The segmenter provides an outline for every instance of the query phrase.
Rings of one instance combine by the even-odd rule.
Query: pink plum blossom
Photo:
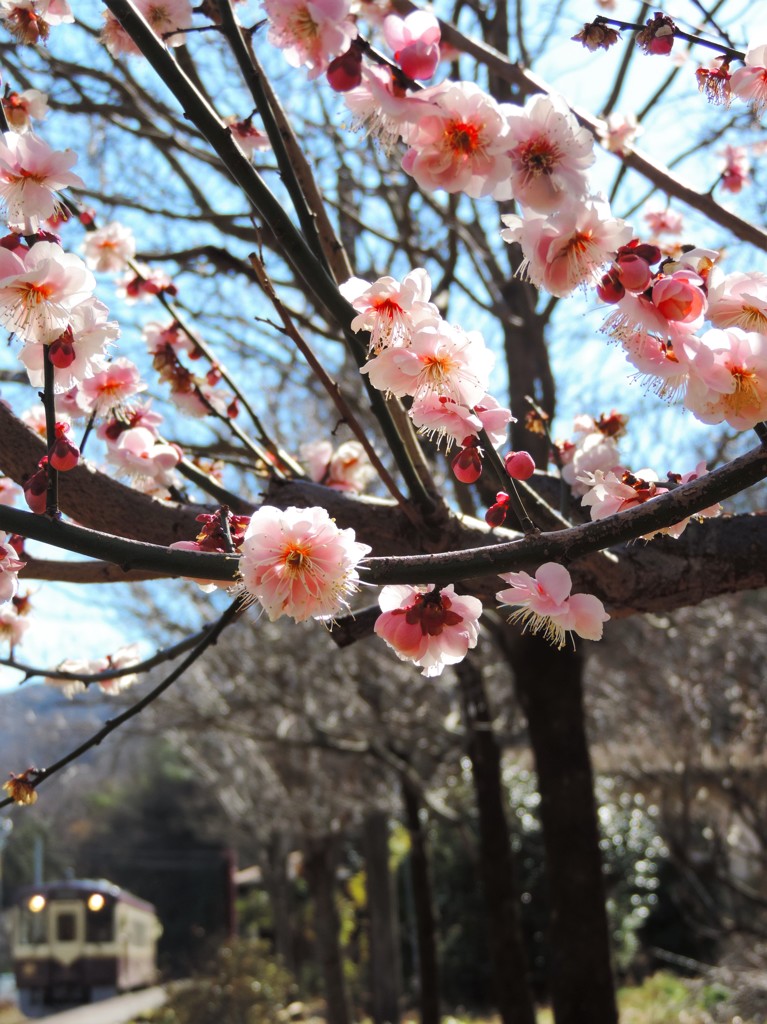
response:
[[[521,218],[515,215],[503,215],[502,220],[506,227],[500,234],[507,243],[518,242],[521,246],[525,259],[519,270],[520,275],[528,278],[538,287],[545,288],[550,294],[561,297],[570,295],[579,285],[598,282],[601,268],[610,261],[616,251],[630,240],[633,230],[625,221],[611,217],[608,202],[598,199],[591,199],[581,203],[573,203],[550,216],[532,212]]]
[[[700,320],[707,307],[706,296],[702,289],[703,281],[693,271],[681,269],[668,276],[662,276],[657,279],[652,288],[652,303],[666,320],[682,323],[691,323]]]
[[[63,333],[49,344],[48,349],[54,368],[54,394],[63,394],[86,379],[106,370],[107,364],[107,349],[118,339],[120,331],[117,322],[107,320],[108,308],[96,298],[89,298],[71,309],[70,324]],[[22,348],[19,357],[26,368],[30,382],[34,387],[42,388],[44,381],[44,353],[42,345],[29,343]]]
[[[131,229],[117,222],[110,222],[102,228],[87,233],[83,243],[86,263],[90,268],[100,272],[114,272],[124,270],[129,260],[134,258],[136,251],[135,238]]]
[[[682,534],[692,519],[699,520],[716,517],[721,514],[722,508],[721,504],[716,504],[687,517],[672,526],[663,528],[646,535],[644,539],[651,539],[655,536],[663,534],[676,539]],[[678,485],[686,484],[708,474],[705,461],[700,461],[694,470],[685,474],[668,474],[669,478]]]
[[[465,405],[446,395],[441,395],[434,392],[427,392],[414,401],[409,411],[409,415],[419,432],[435,441],[438,448],[443,438],[447,439],[446,452],[450,452],[453,442],[460,443],[467,437],[478,437],[483,422]],[[500,443],[505,439],[505,434]]]
[[[429,393],[451,397],[458,403],[471,407],[485,395],[494,358],[479,332],[465,332],[460,328],[441,320],[435,324],[428,323],[414,332],[409,347],[389,347],[370,360],[361,368],[361,372],[368,374],[372,385],[379,390],[399,396],[410,395],[418,399]]]
[[[18,591],[18,573],[27,563],[18,558],[15,548],[9,543],[8,536],[4,531],[0,531],[0,605],[11,600]]]
[[[160,442],[150,430],[144,427],[133,427],[120,433],[115,443],[109,446],[109,460],[140,486],[150,484],[147,490],[152,490],[156,487],[167,488],[174,485],[176,481],[174,471],[181,459],[182,453],[178,446]]]
[[[0,607],[0,640],[5,640],[9,645],[11,649],[22,641],[23,636],[30,624],[29,621],[20,615],[12,603]]]
[[[542,633],[545,639],[561,650],[565,645],[567,632],[573,632],[585,639],[598,640],[602,637],[603,623],[609,619],[601,601],[593,595],[583,594],[571,595],[572,581],[567,569],[555,562],[548,562],[539,567],[533,578],[526,572],[514,572],[500,575],[501,579],[510,584],[510,588],[497,592],[496,597],[501,603],[517,609],[509,618],[509,622],[523,624],[523,630],[533,634]]]
[[[105,416],[114,409],[121,408],[135,395],[146,389],[147,385],[141,381],[139,370],[131,361],[124,357],[120,357],[109,363],[104,370],[83,381],[80,393],[80,405],[89,412],[96,411],[97,415]]]
[[[309,78],[314,79],[324,72],[331,59],[347,51],[352,41],[357,35],[357,29],[350,15],[350,0],[265,0],[261,0],[269,22],[268,40],[271,44],[283,50],[286,61],[293,67],[308,66]]]
[[[0,505],[10,506],[15,504],[21,495],[21,490],[17,484],[9,478],[4,476],[0,476]]]
[[[657,487],[658,477],[652,469],[643,469],[634,474],[620,466],[608,472],[597,470],[590,474],[584,472],[581,477],[581,482],[588,484],[589,488],[582,498],[582,505],[589,508],[592,520],[602,519],[643,503],[659,495],[667,492],[667,488]]]
[[[627,334],[620,339],[626,358],[639,372],[635,377],[659,397],[670,401],[684,396],[690,379],[690,360],[698,341],[692,333],[671,328],[666,338],[660,338],[647,331],[639,330]]]
[[[379,602],[382,612],[376,621],[374,630],[403,661],[409,661],[421,668],[424,676],[435,677],[441,674],[445,666],[459,663],[477,643],[482,603],[476,598],[456,594],[452,584],[437,590],[432,584],[425,587],[399,586],[386,586],[380,591]]]
[[[506,439],[508,426],[517,420],[512,415],[510,409],[501,406],[491,394],[485,394],[474,404],[474,413],[479,419],[492,445],[496,448],[502,445]]]
[[[617,444],[614,438],[606,436],[594,427],[593,431],[581,434],[568,452],[567,460],[562,467],[561,474],[575,496],[582,496],[590,486],[582,481],[585,476],[599,470],[610,470],[619,465],[619,456]]]
[[[611,112],[599,130],[600,139],[606,150],[623,156],[629,150],[637,137],[642,134],[643,129],[639,124],[635,115]]]
[[[722,171],[721,183],[724,190],[735,194],[740,192],[743,188],[751,183],[749,176],[751,166],[746,147],[727,145],[721,152],[724,162],[724,167]]]
[[[340,293],[360,312],[351,322],[352,331],[366,330],[371,333],[370,352],[379,352],[388,346],[407,344],[415,325],[422,320],[439,318],[437,307],[430,303],[431,281],[427,272],[421,268],[416,268],[405,275],[401,283],[389,276],[381,277],[373,283],[354,277],[339,286]]]
[[[750,429],[767,417],[767,336],[733,328],[726,330],[713,329],[703,334],[691,361],[691,378],[684,404],[704,423],[714,424],[725,421],[737,430]]]
[[[257,152],[263,152],[271,149],[271,143],[267,134],[254,125],[251,118],[241,120],[236,115],[225,118],[224,122],[228,127],[232,135],[247,157],[251,157]]]
[[[330,441],[316,441],[301,446],[300,453],[301,460],[307,467],[312,480],[334,489],[344,491],[362,492],[370,481],[375,477],[376,473],[361,443],[355,440],[343,442],[335,451]]]
[[[474,198],[495,194],[500,185],[506,193],[511,164],[506,152],[508,148],[508,131],[502,109],[478,86],[469,82],[451,82],[424,90],[419,96],[420,101],[429,100],[430,106],[404,134],[409,147],[402,161],[403,170],[414,177],[420,188],[430,191],[442,189],[450,193],[462,192]]]
[[[31,120],[43,120],[48,111],[47,95],[36,89],[31,88],[18,92],[12,91],[2,98],[2,103],[8,123],[15,132],[24,132],[29,130]]]
[[[132,268],[121,281],[118,290],[118,295],[130,304],[137,301],[152,301],[158,294],[165,293],[171,296],[176,295],[176,287],[168,274],[159,268],[153,268],[143,263],[134,263]]]
[[[390,69],[362,64],[360,69],[361,83],[358,87],[343,93],[344,101],[353,115],[352,130],[362,130],[379,142],[386,152],[390,152],[409,126],[430,110],[430,102],[421,98],[421,94],[404,94],[402,88],[395,82]]]
[[[680,234],[683,228],[684,220],[682,215],[675,211],[668,209],[663,210],[649,210],[644,214],[644,218],[653,234],[658,235],[665,233],[670,234]]]
[[[0,144],[0,196],[7,210],[7,221],[10,228],[26,234],[38,232],[41,223],[54,215],[60,206],[55,191],[72,186],[84,187],[83,180],[68,169],[78,160],[76,154],[70,150],[56,151],[31,132],[21,135],[10,131],[3,135]]]
[[[189,0],[134,0],[136,7],[156,34],[167,46],[174,47],[184,45],[186,38],[183,31],[191,27],[192,19],[192,6]],[[129,55],[140,55],[141,51],[114,15],[110,12],[105,12],[102,30],[102,40],[112,56]]]
[[[414,11],[403,19],[395,15],[390,15],[385,18],[383,24],[383,33],[387,44],[394,53],[394,58],[409,78],[427,80],[432,77],[440,61],[440,44],[441,32],[438,21],[431,13],[424,11]]]
[[[272,622],[285,614],[300,622],[312,617],[334,616],[347,606],[347,597],[357,589],[359,577],[356,566],[371,549],[367,545],[357,542],[353,529],[339,529],[323,507],[301,509],[292,507],[283,510],[270,506],[260,506],[252,516],[241,547],[240,572],[242,591],[261,604]]]
[[[75,21],[69,6],[66,0],[0,0],[0,19],[8,30],[22,43],[33,44],[46,41],[51,27]]]
[[[535,95],[529,100],[523,109],[506,107],[510,112],[507,117],[508,134],[506,143],[512,167],[507,195],[499,191],[495,198],[516,198],[522,205],[542,214],[549,214],[586,195],[588,188],[586,171],[594,162],[594,139],[589,131],[579,127],[564,100],[558,96]]]
[[[767,106],[767,32],[762,28],[751,42],[745,56],[745,66],[733,73],[730,84],[732,93],[744,100],[751,103],[756,117],[759,119]]]
[[[0,247],[0,323],[16,333],[26,342],[49,344],[62,334],[72,321],[72,310],[78,304],[91,296],[95,287],[95,279],[80,258],[66,252],[56,243],[41,241],[33,245],[22,257]]]
[[[747,332],[767,334],[767,274],[758,271],[740,272],[723,275],[716,267],[709,278],[707,317],[714,326],[720,328],[738,327]]]

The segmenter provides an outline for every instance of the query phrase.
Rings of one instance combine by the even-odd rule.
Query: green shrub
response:
[[[277,1024],[283,1020],[283,1011],[295,996],[293,979],[278,961],[267,953],[265,945],[254,940],[237,939],[221,947],[215,955],[208,970],[190,981],[172,987],[167,1004],[146,1019],[153,1024],[264,1024]]]

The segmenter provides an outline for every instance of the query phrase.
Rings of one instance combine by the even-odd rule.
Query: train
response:
[[[12,913],[11,950],[20,1010],[28,1016],[35,1016],[51,1007],[95,1002],[124,992],[153,984],[157,979],[157,943],[162,930],[153,905],[105,880],[76,879],[49,882],[21,888]]]

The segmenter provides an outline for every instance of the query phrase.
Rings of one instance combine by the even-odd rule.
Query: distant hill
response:
[[[116,703],[108,700],[95,687],[69,701],[55,688],[42,684],[30,682],[9,691],[0,692],[0,772],[4,780],[11,771],[19,772],[31,766],[42,767],[54,761],[82,742],[115,713]]]

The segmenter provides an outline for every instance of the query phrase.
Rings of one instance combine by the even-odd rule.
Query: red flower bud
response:
[[[596,288],[597,294],[603,302],[613,304],[618,302],[625,296],[625,289],[620,279],[617,269],[613,269],[603,276]]]
[[[49,459],[51,467],[59,472],[65,472],[75,467],[79,461],[80,453],[78,447],[67,437],[68,429],[65,424],[56,423],[56,438],[51,448]]]
[[[468,484],[476,482],[482,474],[482,457],[480,449],[474,444],[461,449],[453,459],[451,465],[454,474],[459,481]]]
[[[531,455],[525,451],[520,451],[516,452],[512,451],[507,454],[504,461],[505,468],[508,474],[512,479],[523,480],[529,479],[535,473],[535,462]]]
[[[69,328],[57,338],[49,345],[48,350],[49,359],[54,367],[61,369],[69,367],[74,361],[76,356],[71,328]]]
[[[491,528],[501,526],[505,520],[508,510],[509,496],[504,492],[498,492],[496,499],[496,503],[489,507],[485,515],[485,520]]]
[[[355,88],[361,84],[361,76],[362,56],[359,48],[353,45],[347,52],[337,57],[331,61],[326,72],[328,83],[336,92],[345,92]]]
[[[652,279],[652,272],[647,262],[638,255],[628,253],[617,255],[616,266],[620,275],[621,284],[629,291],[640,293],[646,290]]]
[[[45,514],[47,503],[48,479],[47,465],[48,460],[46,455],[40,461],[38,470],[25,481],[23,486],[25,499],[31,511],[37,514]]]

